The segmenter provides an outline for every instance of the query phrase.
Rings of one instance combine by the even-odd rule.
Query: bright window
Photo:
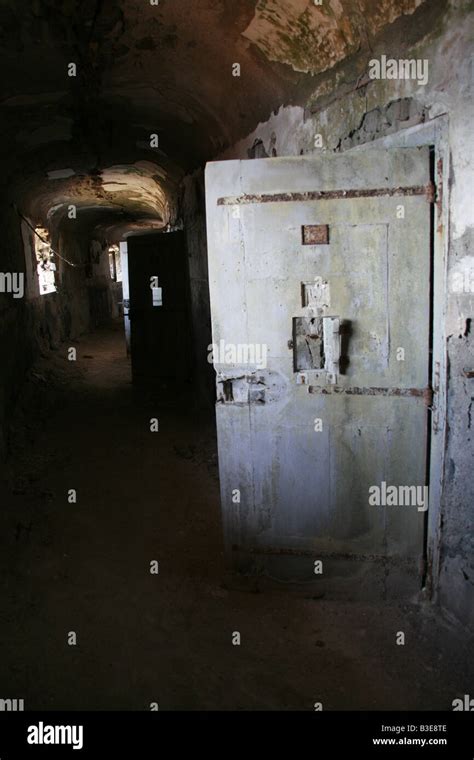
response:
[[[111,245],[108,250],[110,274],[111,279],[117,282],[122,282],[122,278],[121,257],[119,247],[116,245]]]
[[[37,271],[39,283],[40,294],[43,295],[56,292],[55,277],[56,265],[53,259],[54,256],[49,239],[49,233],[47,229],[40,227],[36,227],[35,232],[35,250],[37,265]]]

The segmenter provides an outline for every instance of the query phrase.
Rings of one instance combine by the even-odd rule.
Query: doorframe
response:
[[[432,323],[430,327],[432,338],[431,376],[433,380],[434,400],[431,415],[430,434],[428,438],[427,467],[429,474],[429,507],[426,518],[424,543],[425,561],[422,570],[423,583],[422,590],[430,600],[437,601],[440,566],[441,522],[442,515],[447,429],[447,371],[446,298],[448,279],[447,275],[449,246],[449,195],[450,158],[449,143],[449,119],[447,114],[442,114],[428,122],[404,129],[370,142],[347,149],[347,153],[364,150],[398,148],[429,147],[433,149],[436,192],[434,207],[431,251],[432,259],[431,265],[432,279],[431,285]]]

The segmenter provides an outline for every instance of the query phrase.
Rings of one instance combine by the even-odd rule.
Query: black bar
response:
[[[231,756],[249,760],[261,753],[262,758],[278,757],[331,758],[373,758],[446,758],[450,760],[471,760],[474,756],[474,724],[472,712],[284,712],[77,712],[34,712],[0,713],[0,760],[23,760],[27,758],[130,758],[207,757],[215,755],[224,758]],[[55,731],[58,726],[69,727],[70,732],[64,731],[64,738],[76,743],[77,751],[71,744],[30,744],[27,739],[61,738],[62,734]],[[79,730],[82,725],[82,738]]]

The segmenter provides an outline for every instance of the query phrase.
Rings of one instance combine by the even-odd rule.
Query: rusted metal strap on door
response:
[[[425,196],[428,202],[432,203],[435,199],[435,188],[432,182],[425,185],[392,188],[358,189],[323,191],[313,191],[269,194],[247,194],[239,196],[220,197],[217,201],[217,206],[229,206],[265,203],[296,202],[349,199],[383,197],[404,197]]]
[[[427,405],[431,405],[432,401],[433,392],[431,388],[422,389],[414,388],[400,388],[368,387],[353,387],[331,386],[320,386],[308,385],[308,391],[310,394],[323,395],[342,395],[365,396],[399,397],[404,398],[424,398]]]

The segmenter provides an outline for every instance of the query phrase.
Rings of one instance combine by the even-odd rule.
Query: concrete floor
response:
[[[11,439],[12,456],[2,478],[0,539],[1,543],[0,698],[24,698],[26,709],[148,710],[151,702],[158,702],[161,710],[262,710],[313,709],[314,702],[323,702],[323,709],[433,709],[450,710],[453,699],[472,690],[468,635],[441,618],[429,604],[413,601],[403,605],[344,603],[318,598],[310,588],[291,588],[261,580],[234,584],[226,574],[221,536],[214,428],[211,420],[196,411],[191,394],[175,408],[133,391],[120,325],[84,337],[76,346],[77,362],[66,361],[66,346],[41,359],[24,388]],[[149,432],[150,417],[160,417],[160,433]],[[406,646],[396,646],[396,631],[405,631]],[[159,560],[159,576],[149,574],[149,562]],[[67,491],[77,489],[77,504],[68,504]],[[77,647],[66,643],[69,631],[77,632]],[[241,646],[232,646],[232,632],[241,632]]]

